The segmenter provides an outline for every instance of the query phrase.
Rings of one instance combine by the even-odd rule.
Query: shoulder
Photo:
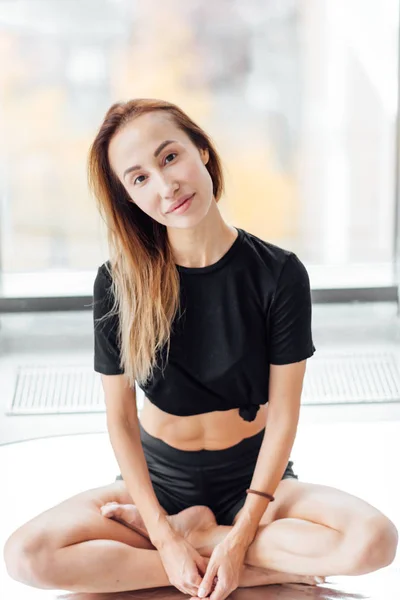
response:
[[[105,279],[111,282],[112,280],[112,273],[110,260],[108,260],[98,267],[97,272],[97,277],[101,279]]]
[[[113,303],[112,274],[111,266],[109,260],[98,267],[96,275],[93,284],[93,296],[94,302],[109,302]]]
[[[267,268],[276,284],[280,280],[282,276],[304,275],[306,271],[304,265],[294,252],[279,246],[261,238],[252,233],[243,230],[244,254],[248,260],[257,262]]]
[[[110,287],[112,280],[112,275],[110,261],[108,260],[98,267],[96,275],[94,282],[94,289],[101,290]]]
[[[93,285],[93,309],[95,320],[106,318],[114,322],[117,317],[117,308],[115,304],[115,297],[112,285],[112,279],[110,263],[111,262],[107,261],[98,267],[96,276]]]

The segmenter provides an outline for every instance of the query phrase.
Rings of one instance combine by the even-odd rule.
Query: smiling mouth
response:
[[[193,198],[194,194],[194,192],[192,195],[187,198],[177,206],[168,213],[171,213],[175,211],[185,204],[187,202]]]

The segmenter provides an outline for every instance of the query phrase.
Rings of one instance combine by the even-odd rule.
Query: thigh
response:
[[[8,548],[12,545],[16,548],[18,552],[22,549],[27,552],[34,552],[39,548],[45,548],[51,551],[67,546],[94,539],[108,539],[121,542],[138,548],[151,548],[152,546],[148,540],[128,527],[114,520],[101,516],[100,507],[107,502],[114,501],[124,504],[134,504],[123,481],[116,481],[108,485],[87,490],[73,496],[46,510],[17,529],[10,537],[8,541]]]
[[[354,526],[358,523],[364,523],[371,518],[383,515],[380,511],[365,501],[351,494],[333,487],[305,482],[291,478],[280,481],[275,494],[275,501],[269,504],[261,520],[260,525],[268,524],[276,520],[286,518],[297,518],[321,524],[342,532],[348,530],[350,525]]]

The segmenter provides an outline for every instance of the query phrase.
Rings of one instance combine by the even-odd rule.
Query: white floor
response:
[[[314,419],[309,411],[302,416],[292,456],[296,470],[301,480],[333,486],[360,497],[378,508],[393,520],[400,530],[400,507],[397,482],[398,468],[398,459],[400,455],[400,420],[394,419],[373,421],[365,418],[365,409],[358,408],[359,416],[353,411],[352,420],[321,418],[321,413]],[[0,542],[2,546],[9,535],[20,525],[51,506],[83,490],[103,485],[113,480],[118,471],[117,464],[106,433],[88,434],[41,439],[6,445],[0,448],[0,480],[6,482],[0,497]],[[1,598],[9,600],[56,597],[55,593],[26,587],[11,580],[6,573],[4,563],[0,563]],[[382,576],[387,583],[400,566],[399,552],[394,563],[389,567],[376,574],[362,578],[362,590],[356,578],[341,578],[341,585],[346,580],[346,591],[368,592],[370,598],[375,591],[374,586],[382,591]],[[377,598],[393,597],[377,594]]]

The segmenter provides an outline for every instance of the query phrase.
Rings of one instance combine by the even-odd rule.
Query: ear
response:
[[[200,152],[201,158],[205,166],[208,163],[209,159],[209,152],[208,148],[204,148],[206,149],[200,149]]]

